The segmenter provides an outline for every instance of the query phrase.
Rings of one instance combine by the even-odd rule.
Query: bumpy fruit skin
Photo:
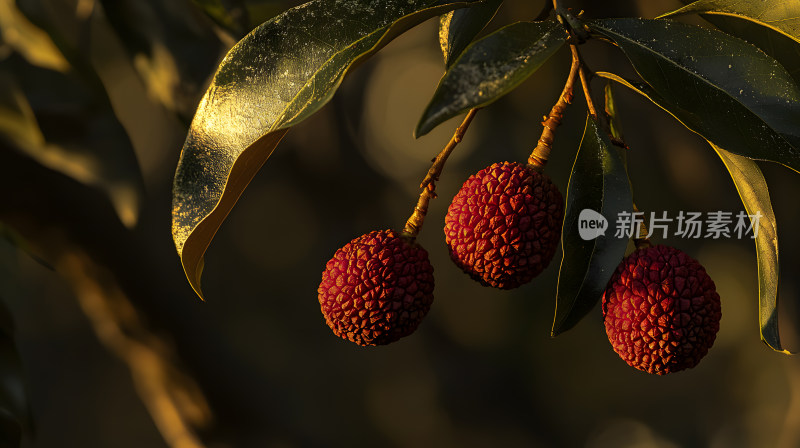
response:
[[[472,176],[463,185],[452,201],[445,219],[444,231],[451,258],[463,271],[482,284],[502,289],[511,289],[527,283],[547,267],[555,253],[560,237],[563,214],[563,196],[547,175],[535,171],[525,164],[513,162],[495,163]]]
[[[433,299],[434,282],[433,269],[429,261],[427,252],[420,246],[392,230],[370,232],[355,239],[338,250],[327,264],[318,289],[318,299],[326,322],[336,335],[362,346],[385,345],[413,333],[429,310]]]
[[[662,375],[694,367],[705,356],[715,340],[721,317],[720,299],[714,283],[700,264],[685,253],[672,247],[658,245],[637,250],[624,259],[612,276],[601,300],[605,327],[610,342],[619,356],[631,366],[648,373]]]

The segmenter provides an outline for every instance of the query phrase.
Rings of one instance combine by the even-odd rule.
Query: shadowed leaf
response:
[[[632,211],[632,202],[628,176],[618,148],[613,145],[607,135],[600,131],[596,122],[588,115],[584,134],[572,170],[567,191],[566,212],[562,230],[562,246],[563,254],[559,274],[555,316],[551,334],[555,336],[575,326],[596,304],[601,297],[611,276],[622,259],[628,242],[628,238],[616,238],[610,229],[621,211]],[[584,239],[580,232],[594,233],[588,228],[581,229],[581,212],[587,209],[598,213],[606,219],[605,233],[596,232],[593,239]],[[591,219],[600,219],[596,215]]]
[[[486,0],[472,7],[455,10],[441,16],[439,26],[439,41],[443,54],[446,67],[449,68],[455,60],[493,18],[502,4],[504,0]]]
[[[471,44],[458,58],[443,76],[415,131],[417,137],[424,135],[443,122],[471,109],[488,105],[517,87],[540,67],[564,44],[566,36],[561,25],[554,21],[549,20],[540,22],[518,22],[507,26]]]
[[[195,291],[202,297],[200,282],[204,253],[222,222],[254,175],[267,159],[289,128],[303,121],[329,101],[350,69],[380,49],[396,36],[423,21],[460,7],[468,6],[476,1],[416,0],[365,2],[349,0],[315,0],[290,10],[262,24],[233,47],[220,65],[209,88],[199,105],[182,150],[174,181],[173,194],[173,237],[186,274]]]
[[[667,20],[609,19],[590,22],[591,29],[609,38],[620,46],[639,74],[658,96],[653,100],[677,117],[694,131],[730,152],[750,158],[773,161],[784,165],[796,171],[800,171],[800,105],[800,89],[782,66],[776,61],[748,43],[722,32]]]
[[[776,59],[787,70],[794,80],[796,85],[800,85],[800,46],[790,38],[770,28],[759,25],[754,22],[730,16],[703,14],[704,19],[719,29],[727,33],[743,39],[756,46],[770,56]]]

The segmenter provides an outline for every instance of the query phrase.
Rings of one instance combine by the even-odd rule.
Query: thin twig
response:
[[[590,114],[596,119],[600,119],[593,101],[589,84],[590,78],[587,74],[587,70],[582,62],[581,64],[579,74],[584,94]],[[577,48],[574,44],[570,46],[574,54],[577,53]]]
[[[635,237],[633,241],[636,248],[639,249],[647,248],[652,246],[652,244],[648,237],[649,233],[647,226],[643,217],[641,224],[639,228],[639,233],[637,237]],[[634,202],[633,207],[634,213],[638,213],[640,212],[638,208]]]
[[[530,155],[527,162],[534,170],[541,171],[549,158],[551,151],[556,129],[561,123],[565,111],[568,105],[572,103],[574,86],[580,67],[580,59],[574,47],[570,47],[573,48],[572,57],[572,61],[569,74],[558,100],[542,123],[543,130],[536,146]]]
[[[430,200],[436,197],[435,188],[435,182],[438,181],[447,159],[462,139],[479,108],[475,108],[470,110],[448,143],[436,157],[432,160],[432,164],[420,185],[421,192],[413,213],[408,219],[402,232],[406,237],[415,238],[421,229],[427,212]]]

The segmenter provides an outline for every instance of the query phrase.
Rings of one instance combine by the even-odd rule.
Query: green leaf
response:
[[[786,71],[779,63],[750,44],[722,32],[667,20],[609,19],[590,22],[591,29],[614,41],[624,52],[642,78],[659,96],[660,105],[671,112],[681,111],[680,120],[707,139],[731,152],[750,158],[773,161],[784,165],[796,171],[800,170],[800,90]]]
[[[772,29],[800,43],[800,0],[762,0],[758,1],[746,0],[699,0],[695,2],[668,13],[662,15],[658,18],[669,17],[688,13],[723,15],[746,19]]]
[[[513,90],[537,70],[564,44],[566,36],[562,26],[553,20],[538,22],[518,22],[507,26],[471,44],[452,65],[442,78],[415,131],[417,137],[424,135],[443,122],[473,108],[486,106]]]
[[[752,222],[753,227],[758,227],[758,233],[755,241],[757,257],[759,288],[759,326],[762,341],[775,351],[792,354],[782,347],[778,327],[778,297],[779,275],[778,240],[775,218],[766,181],[761,171],[756,163],[748,159],[731,153],[715,145],[711,144],[727,168],[748,214],[753,215],[760,214],[760,218]]]
[[[608,136],[600,131],[595,120],[588,116],[584,133],[572,170],[567,191],[567,207],[562,232],[562,246],[563,254],[559,274],[555,316],[551,335],[556,336],[573,327],[593,308],[601,297],[613,272],[623,258],[628,240],[624,238],[617,238],[609,230],[620,212],[632,211],[632,200],[628,177],[619,151],[611,142]],[[607,221],[604,235],[600,235],[593,239],[586,240],[579,234],[580,216],[585,209],[590,209],[601,214]]]
[[[303,121],[329,101],[350,69],[377,51],[398,35],[421,22],[456,8],[468,6],[478,0],[412,0],[373,2],[346,0],[315,0],[290,10],[262,24],[235,45],[223,60],[197,110],[182,150],[173,185],[173,237],[186,274],[192,286],[201,298],[200,279],[203,263],[203,255],[220,225],[254,175],[267,159],[289,128]]]
[[[770,56],[774,58],[787,70],[794,80],[796,85],[800,85],[800,46],[790,38],[773,30],[750,21],[729,16],[703,14],[702,17],[719,29],[727,33],[743,39],[756,46]]]
[[[443,54],[446,67],[449,68],[452,64],[477,35],[493,19],[504,0],[486,0],[472,7],[455,10],[441,16],[439,26],[439,41]]]
[[[144,190],[142,177],[133,147],[126,131],[118,120],[104,91],[98,91],[75,71],[69,70],[65,73],[35,66],[15,54],[0,62],[0,82],[3,87],[0,97],[0,137],[12,143],[15,148],[48,168],[58,171],[87,185],[99,188],[106,192],[120,219],[126,226],[131,227],[136,224]]]

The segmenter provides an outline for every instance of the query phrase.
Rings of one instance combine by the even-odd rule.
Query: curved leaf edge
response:
[[[789,146],[799,149],[797,145],[789,141],[787,135],[771,127],[758,115],[751,110],[737,98],[731,97],[732,100],[737,102],[756,119],[773,131],[776,137],[780,139]],[[624,49],[610,37],[605,34],[605,32],[594,27],[600,20],[594,20],[595,24],[592,27],[592,31],[598,35],[602,40],[613,45],[621,50],[628,57]],[[757,160],[776,163],[785,167],[795,172],[800,173],[800,161],[797,167],[777,160],[772,160],[763,158],[753,157],[742,155],[752,160]],[[701,133],[692,129],[684,123],[674,114],[655,101],[647,94],[640,91],[639,93],[647,97],[653,102],[675,118],[685,126],[705,139]],[[618,79],[613,79],[623,84],[630,88],[637,90],[632,83],[617,75],[601,71],[594,74],[602,77],[602,74],[614,76]],[[774,59],[755,45],[743,39],[726,33],[717,29],[713,29],[716,31],[733,37],[756,49],[761,53],[769,58]],[[701,76],[697,76],[704,82],[711,85],[712,88],[719,89],[716,85],[710,84],[709,80]],[[785,68],[777,61],[774,62],[785,71]],[[633,67],[637,74],[641,77],[641,75],[636,67]],[[639,19],[646,21],[656,21],[656,19]],[[649,87],[651,86],[642,78],[642,82]],[[643,47],[651,52],[651,48]],[[786,76],[791,78],[787,71]],[[681,67],[681,69],[686,71],[686,68]],[[628,58],[632,65],[632,60]]]
[[[470,32],[469,41],[465,45],[461,44],[454,47],[448,39],[450,35],[449,31],[455,17],[455,10],[449,12],[440,16],[439,27],[439,41],[446,69],[450,67],[454,62],[474,40],[476,36],[488,26],[497,14],[504,0],[485,0],[477,4],[468,8],[470,10],[474,9],[479,9],[478,13],[483,14],[482,21],[484,22],[480,29],[475,30],[475,26]],[[490,14],[485,14],[486,12],[490,12]],[[454,48],[459,51],[453,51]]]
[[[586,286],[586,280],[590,275],[590,270],[593,266],[593,262],[599,253],[595,250],[600,239],[592,240],[592,250],[587,265],[587,269],[581,280],[581,285],[575,295],[575,299],[568,303],[570,309],[559,319],[559,295],[562,271],[567,255],[565,249],[565,234],[563,230],[570,216],[565,213],[561,236],[562,258],[559,267],[559,272],[556,307],[550,336],[554,338],[573,328],[584,318],[588,315],[602,297],[602,293],[598,295],[592,305],[580,310],[578,316],[573,314],[577,304]],[[583,137],[581,141],[580,148],[593,123],[595,131],[601,137],[605,136],[607,141],[605,141],[608,151],[615,151],[615,146],[608,136],[600,129],[599,124],[587,113],[587,120]],[[608,272],[606,283],[610,279],[619,263],[624,257],[628,240],[624,240],[620,248],[616,248],[620,253],[619,257],[614,257],[616,261]],[[623,156],[625,152],[617,151],[620,165],[625,174],[628,178],[626,162]],[[580,155],[579,151],[575,159],[571,173],[570,182]],[[632,193],[630,189],[630,179],[627,183],[628,188],[627,193],[632,205]],[[568,185],[565,203],[570,205],[570,190]],[[601,200],[605,204],[605,194],[603,190]],[[604,175],[603,183],[607,182]],[[614,250],[612,247],[607,250]]]
[[[758,275],[759,305],[759,327],[761,341],[770,348],[777,352],[790,355],[798,353],[784,349],[780,339],[778,320],[778,288],[780,276],[779,269],[779,254],[777,224],[768,191],[766,181],[758,165],[750,159],[731,153],[709,142],[710,145],[718,155],[730,174],[736,189],[748,214],[763,213],[759,221],[759,236],[755,239]],[[764,191],[764,197],[760,197],[763,210],[754,210],[748,199],[749,194],[747,189]],[[748,174],[744,171],[749,171],[754,182],[747,182]],[[764,222],[771,227],[765,230]]]
[[[695,3],[686,5],[676,10],[659,15],[654,19],[665,19],[681,15],[696,14],[701,16],[705,14],[714,15],[733,17],[744,20],[746,20],[772,30],[789,38],[799,43],[800,43],[800,37],[789,34],[779,28],[770,25],[764,22],[759,21],[752,17],[745,15],[720,11],[706,10],[693,10],[691,6]]]
[[[530,78],[539,69],[537,68],[528,75],[513,83],[507,91],[495,97],[482,102],[460,108],[458,111],[445,116],[433,119],[427,115],[432,105],[432,101],[426,106],[418,123],[413,133],[414,138],[417,139],[426,135],[441,124],[450,119],[465,113],[472,109],[481,108],[488,106],[517,89],[522,84]],[[451,70],[457,67],[459,62],[470,50],[474,46],[504,30],[522,23],[540,23],[551,22],[555,25],[560,26],[557,22],[548,19],[539,22],[531,21],[519,21],[506,25],[481,39],[475,41],[465,48],[447,69],[440,80],[432,96],[434,98]],[[566,36],[558,46],[552,50],[552,54],[542,63],[543,67],[555,54],[559,52],[566,42]]]
[[[383,35],[371,48],[354,59],[344,69],[328,93],[316,104],[308,109],[304,109],[287,120],[280,116],[266,133],[242,151],[234,162],[226,179],[224,190],[213,209],[190,230],[185,240],[179,242],[173,230],[173,236],[182,267],[190,285],[201,300],[206,301],[202,290],[201,279],[204,268],[204,255],[217,232],[247,186],[270,156],[290,128],[306,119],[327,104],[338,89],[347,73],[365,60],[373,55],[396,37],[426,20],[451,10],[469,6],[469,2],[464,1],[420,9],[399,18],[390,24],[366,35],[350,46],[382,31]],[[237,43],[220,62],[220,66],[224,65],[239,43]],[[279,15],[264,22],[261,26],[271,23],[283,16]],[[255,28],[248,35],[255,33]],[[246,35],[240,42],[246,40]]]
[[[652,94],[645,92],[633,84],[634,82],[613,73],[601,71],[593,73],[597,76],[614,81],[632,90],[651,101],[654,104],[667,113],[689,130],[710,142],[706,136],[687,125],[671,111],[666,108],[657,101],[653,99]],[[731,153],[748,159],[778,164],[787,168],[796,173],[800,173],[798,170],[793,167],[777,161],[763,158],[751,157],[731,152]],[[647,83],[642,82],[643,86]]]

